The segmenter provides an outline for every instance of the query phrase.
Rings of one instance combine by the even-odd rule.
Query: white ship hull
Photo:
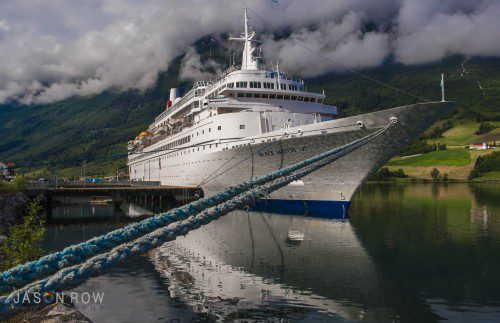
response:
[[[226,150],[224,145],[208,147],[203,150],[185,154],[181,152],[176,156],[164,159],[160,157],[173,152],[159,152],[139,162],[143,171],[135,174],[131,172],[132,179],[154,181],[161,181],[162,185],[189,186],[201,186],[208,195],[232,185],[255,178],[281,168],[291,165],[362,137],[387,125],[392,117],[397,118],[398,122],[369,143],[299,181],[272,193],[269,199],[262,204],[282,208],[283,206],[313,208],[331,207],[333,203],[338,205],[338,211],[345,211],[352,196],[368,176],[379,168],[415,138],[448,113],[453,107],[453,103],[440,103],[413,104],[412,105],[346,118],[316,123],[264,133],[259,136],[254,136],[233,141]],[[357,124],[360,120],[364,124],[363,130]],[[165,159],[168,163],[160,166]],[[290,135],[283,138],[285,132]]]

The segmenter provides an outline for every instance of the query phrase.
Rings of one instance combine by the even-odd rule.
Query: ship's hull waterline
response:
[[[449,102],[436,102],[410,105],[351,117],[278,130],[236,142],[234,148],[201,154],[181,155],[170,159],[170,165],[162,168],[151,166],[156,164],[150,162],[144,163],[143,179],[161,181],[162,185],[174,185],[201,186],[207,196],[235,184],[255,178],[273,171],[299,162],[360,138],[374,132],[387,125],[393,117],[398,121],[368,143],[302,179],[274,192],[265,200],[258,204],[258,207],[283,209],[285,206],[295,210],[302,209],[320,209],[333,213],[345,213],[351,198],[367,177],[382,166],[405,146],[453,109],[454,104]]]

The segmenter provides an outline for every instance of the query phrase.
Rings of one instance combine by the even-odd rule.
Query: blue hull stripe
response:
[[[343,219],[347,218],[347,213],[350,202],[348,201],[338,201],[316,200],[294,200],[272,199],[261,199],[250,209],[254,211],[263,211],[272,213],[276,213],[300,215],[305,215],[322,218]]]

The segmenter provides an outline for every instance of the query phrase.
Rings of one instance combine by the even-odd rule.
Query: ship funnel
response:
[[[172,104],[176,102],[175,101],[178,95],[178,89],[176,88],[172,88],[170,89],[169,100],[167,102],[167,108],[171,107]]]
[[[178,89],[176,88],[172,88],[170,89],[170,93],[169,100],[173,102],[174,102],[178,95]]]

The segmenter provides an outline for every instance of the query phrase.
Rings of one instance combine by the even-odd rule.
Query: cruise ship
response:
[[[388,129],[365,145],[300,180],[276,191],[259,203],[261,207],[284,210],[325,210],[333,213],[346,211],[352,196],[364,181],[405,146],[445,115],[454,107],[453,103],[444,101],[420,103],[344,118],[337,118],[337,107],[325,104],[325,93],[315,93],[308,91],[304,81],[284,74],[278,64],[270,70],[266,70],[262,63],[260,44],[255,38],[256,33],[248,23],[247,8],[244,12],[244,31],[240,36],[229,40],[243,42],[243,52],[240,67],[234,64],[213,81],[197,81],[183,97],[178,97],[178,89],[171,89],[165,111],[155,118],[147,130],[128,143],[129,154],[127,163],[131,181],[160,181],[162,185],[201,187],[207,196],[229,186],[256,178],[267,173],[291,165],[373,133],[393,122]]]

